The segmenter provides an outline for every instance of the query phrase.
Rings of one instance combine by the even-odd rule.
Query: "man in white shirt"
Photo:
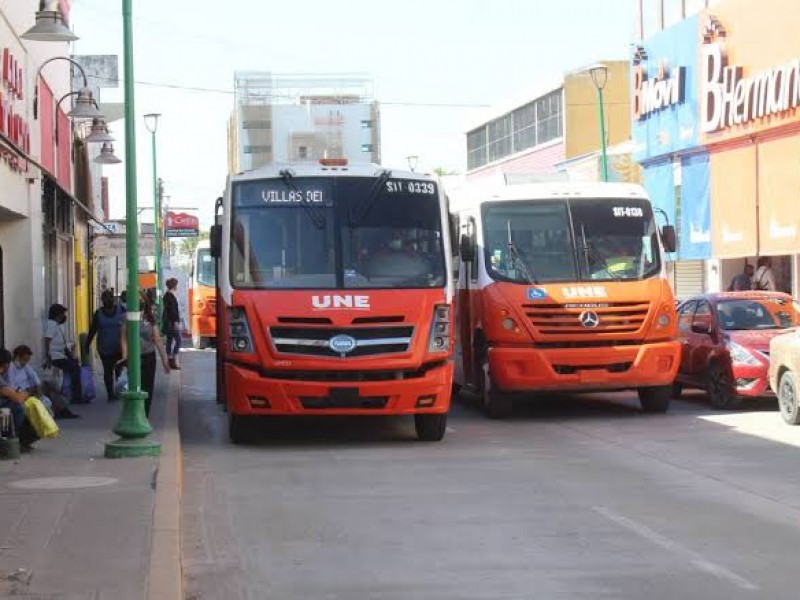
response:
[[[752,282],[753,290],[766,291],[777,291],[777,287],[774,272],[771,265],[771,257],[760,257],[758,260],[758,267],[753,277]]]

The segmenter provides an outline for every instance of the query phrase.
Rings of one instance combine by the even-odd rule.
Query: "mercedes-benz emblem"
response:
[[[580,314],[579,319],[582,325],[586,328],[594,328],[598,326],[600,321],[598,316],[596,312],[590,311],[585,311]]]
[[[352,352],[357,346],[357,340],[351,336],[342,334],[331,337],[328,343],[329,346],[333,351],[343,355]]]

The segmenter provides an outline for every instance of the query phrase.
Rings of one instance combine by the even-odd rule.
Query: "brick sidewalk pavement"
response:
[[[104,443],[115,438],[111,430],[120,412],[120,403],[107,404],[102,384],[97,386],[100,397],[91,404],[72,407],[83,418],[58,421],[61,431],[59,438],[39,441],[35,450],[15,461],[0,461],[0,598],[43,599],[143,599],[147,589],[158,457],[113,460],[103,458]],[[161,436],[160,426],[169,389],[169,379],[159,372],[152,418],[156,440]]]

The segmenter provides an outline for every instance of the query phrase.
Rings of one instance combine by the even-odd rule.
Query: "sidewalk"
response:
[[[156,399],[151,417],[155,438],[162,442],[162,456],[133,459],[104,459],[104,443],[115,438],[111,430],[120,412],[120,403],[107,404],[103,385],[96,386],[100,397],[91,404],[72,407],[82,418],[58,421],[61,431],[59,438],[39,441],[35,450],[16,461],[0,461],[0,598],[141,600],[147,596],[150,582],[154,514],[157,498],[156,482],[160,465],[173,463],[180,444],[170,441],[165,455],[163,439],[177,438],[177,419],[170,416],[177,408],[181,372],[174,372],[168,377],[159,371],[156,386]],[[161,564],[160,568],[170,567],[173,574],[180,570],[179,555],[173,565]]]

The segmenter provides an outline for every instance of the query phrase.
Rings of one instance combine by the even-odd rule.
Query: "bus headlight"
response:
[[[245,309],[242,307],[229,307],[227,312],[228,320],[229,345],[232,352],[241,353],[252,353],[254,348]]]
[[[658,317],[657,322],[657,326],[660,328],[664,328],[669,326],[671,322],[670,316],[666,314],[662,314]]]
[[[429,338],[428,353],[437,353],[446,352],[450,350],[451,329],[451,321],[450,319],[451,309],[449,305],[438,305],[434,307],[434,311]]]

